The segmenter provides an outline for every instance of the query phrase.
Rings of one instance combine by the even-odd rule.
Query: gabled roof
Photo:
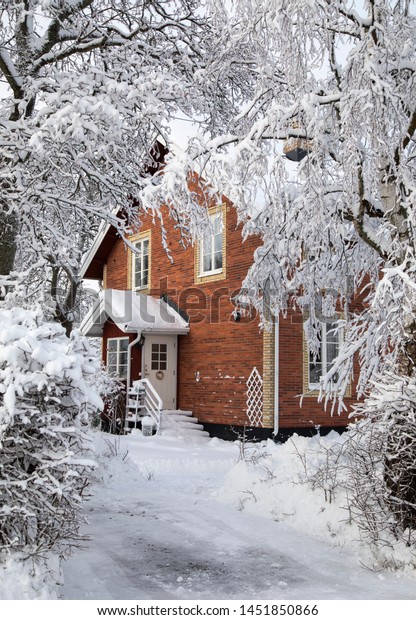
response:
[[[120,236],[115,227],[107,222],[103,222],[98,232],[93,244],[89,250],[84,256],[80,270],[80,278],[103,280],[103,268],[107,261],[108,256],[117,240]],[[163,164],[168,151],[167,147],[157,140],[149,153],[149,161],[142,172],[143,175],[152,176],[158,171]],[[116,209],[115,214],[118,215],[120,210]]]
[[[185,334],[189,332],[189,323],[165,301],[148,295],[123,290],[107,289],[100,292],[97,301],[81,323],[80,330],[83,335],[97,337],[102,336],[104,323],[110,318],[123,332],[131,332],[139,334],[153,333],[162,334]]]
[[[84,257],[80,270],[80,278],[103,280],[103,268],[107,261],[109,255],[115,243],[120,237],[114,226],[106,222],[103,222],[91,247]]]

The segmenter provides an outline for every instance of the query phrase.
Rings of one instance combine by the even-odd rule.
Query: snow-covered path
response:
[[[121,455],[128,448],[132,463],[118,458],[111,460],[104,485],[95,487],[95,495],[86,506],[90,523],[84,530],[94,538],[87,547],[67,562],[64,571],[65,583],[60,596],[66,599],[321,599],[413,599],[416,591],[416,581],[389,574],[376,574],[359,567],[355,558],[340,550],[291,529],[288,525],[240,511],[219,502],[214,496],[237,454],[237,446],[216,441],[197,445],[160,438],[122,438],[118,449]]]

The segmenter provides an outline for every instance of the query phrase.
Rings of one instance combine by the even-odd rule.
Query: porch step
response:
[[[174,414],[171,414],[169,411],[166,415],[166,416],[169,420],[170,421],[178,422],[182,424],[184,424],[193,425],[198,424],[198,419],[195,417],[182,416]]]
[[[197,419],[193,417],[193,412],[188,410],[165,410],[164,413],[166,413],[170,416],[190,417],[194,419]]]
[[[204,430],[203,425],[199,423],[198,419],[192,415],[192,411],[172,410],[166,410],[161,412],[161,434],[166,436],[179,437],[185,437],[188,439],[207,439],[210,437],[208,432]]]

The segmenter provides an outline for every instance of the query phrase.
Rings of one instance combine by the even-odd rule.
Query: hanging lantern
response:
[[[311,148],[311,142],[303,138],[292,137],[287,139],[284,144],[283,151],[286,157],[290,160],[295,162],[299,162],[310,152]],[[297,122],[292,122],[292,129],[299,129],[299,123]]]
[[[306,141],[299,139],[297,139],[294,141],[300,144],[286,144],[284,148],[284,152],[286,157],[290,160],[295,162],[299,162],[308,154],[308,150],[302,147],[300,143]]]

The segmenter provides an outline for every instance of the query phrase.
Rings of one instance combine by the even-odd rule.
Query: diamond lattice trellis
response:
[[[246,383],[247,387],[247,416],[251,425],[256,426],[263,426],[263,381],[261,376],[256,367],[254,367]]]

